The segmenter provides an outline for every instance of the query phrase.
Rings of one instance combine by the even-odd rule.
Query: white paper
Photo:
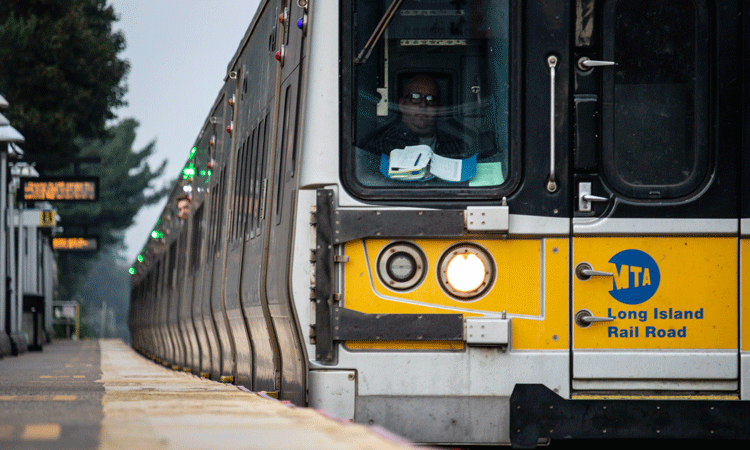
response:
[[[433,153],[430,169],[430,172],[439,178],[448,181],[458,182],[461,181],[462,165],[463,160],[444,157]]]
[[[423,170],[429,163],[432,155],[432,151],[428,145],[417,145],[415,146],[408,146],[403,149],[395,149],[391,151],[390,156],[389,170],[391,173],[408,171],[409,172]]]

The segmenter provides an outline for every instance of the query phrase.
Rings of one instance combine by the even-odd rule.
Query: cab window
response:
[[[390,195],[441,195],[448,190],[468,190],[478,195],[496,194],[509,178],[509,96],[510,75],[509,0],[404,0],[400,2],[360,0],[353,3],[352,17],[350,89],[344,95],[349,118],[348,143],[343,149],[343,175],[355,190]]]

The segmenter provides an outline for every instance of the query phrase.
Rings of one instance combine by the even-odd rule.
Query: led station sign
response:
[[[31,178],[21,177],[21,188],[20,192],[22,201],[98,201],[98,177],[53,177]]]
[[[77,251],[81,252],[88,251],[96,251],[98,248],[98,237],[83,237],[79,236],[75,237],[70,236],[68,237],[53,237],[52,242],[52,247],[54,251]]]

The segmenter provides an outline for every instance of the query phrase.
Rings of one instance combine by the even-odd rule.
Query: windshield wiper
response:
[[[366,62],[370,55],[375,45],[380,39],[380,38],[404,0],[395,0],[389,7],[375,29],[364,47],[357,57],[354,60],[354,64],[362,64]]]

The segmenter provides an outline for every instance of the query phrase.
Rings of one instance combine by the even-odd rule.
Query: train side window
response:
[[[263,209],[266,202],[264,184],[267,178],[266,171],[268,148],[268,123],[269,125],[268,115],[266,115],[262,123],[262,135],[261,144],[259,144],[261,151],[260,153],[258,167],[259,173],[256,180],[256,202],[254,208],[254,215],[256,222],[256,235],[259,235],[262,225],[265,212]]]
[[[695,0],[675,9],[673,2],[658,0],[609,0],[603,6],[603,57],[617,63],[612,70],[602,70],[603,101],[602,106],[602,160],[605,176],[615,190],[627,197],[665,199],[682,197],[696,191],[706,180],[710,164],[708,140],[709,118],[709,66],[710,56],[708,14],[705,0]]]
[[[168,269],[167,278],[167,289],[172,290],[174,286],[174,278],[176,265],[177,249],[177,240],[174,240],[170,245],[168,258],[169,257]]]
[[[251,189],[253,177],[252,168],[249,164],[252,153],[256,151],[255,146],[255,130],[247,137],[245,143],[245,151],[243,154],[241,163],[242,167],[242,186],[240,191],[241,201],[239,209],[237,212],[238,220],[238,228],[236,238],[240,239],[244,239],[245,231],[247,227],[248,215],[248,210],[251,200]]]
[[[287,150],[287,144],[291,136],[287,127],[290,122],[290,115],[294,106],[290,104],[291,96],[291,84],[286,89],[285,94],[283,120],[282,125],[281,144],[278,148],[279,153],[278,157],[277,178],[275,204],[275,224],[278,225],[281,219],[282,196],[286,182],[286,178]]]
[[[261,120],[257,125],[254,131],[255,136],[254,141],[254,151],[251,158],[248,163],[252,171],[251,182],[251,204],[248,210],[250,217],[249,230],[249,234],[254,237],[255,236],[258,211],[258,203],[260,195],[258,189],[258,179],[262,176],[258,161],[260,156],[264,152],[263,129],[264,124]]]
[[[243,183],[242,196],[243,200],[240,212],[241,216],[240,227],[238,237],[244,240],[249,216],[249,210],[251,207],[253,191],[252,190],[255,175],[251,163],[253,155],[257,150],[257,139],[255,128],[248,137],[247,144],[247,150],[245,155],[243,155]]]
[[[221,234],[223,229],[226,195],[226,171],[222,169],[219,182],[217,186],[218,190],[216,193],[218,200],[216,206],[216,216],[214,240],[212,247],[217,254],[222,248],[222,244],[223,242]]]
[[[241,216],[244,191],[245,177],[244,161],[247,150],[248,143],[247,141],[243,141],[240,146],[239,150],[236,155],[235,173],[234,194],[232,197],[232,202],[234,214],[231,221],[230,238],[233,242],[237,238],[240,232],[240,225],[242,220]]]
[[[209,218],[209,229],[207,245],[209,254],[214,252],[218,253],[221,248],[221,236],[223,215],[224,211],[225,191],[225,184],[226,174],[223,168],[218,177],[218,181],[214,184],[211,196],[211,208]]]
[[[156,262],[154,271],[155,275],[154,285],[153,286],[154,296],[157,300],[160,296],[162,291],[162,284],[161,257]]]
[[[190,252],[191,256],[190,263],[191,272],[196,272],[199,266],[200,253],[203,240],[202,218],[204,211],[204,204],[202,204],[196,209],[192,219],[192,235]]]
[[[177,259],[177,267],[176,282],[180,285],[184,279],[185,269],[187,259],[187,252],[186,248],[187,244],[187,234],[186,230],[182,230],[179,236],[178,241],[178,250],[179,256]]]
[[[254,138],[251,134],[250,140],[247,140],[245,144],[246,149],[243,155],[242,166],[242,189],[240,193],[241,199],[241,204],[238,212],[239,220],[239,229],[236,237],[243,240],[247,222],[247,211],[250,201],[249,197],[250,193],[250,186],[252,182],[252,176],[251,169],[248,164],[248,161],[252,152],[255,151],[254,144]]]
[[[393,10],[388,0],[358,0],[353,7],[351,86],[345,87],[350,103],[345,105],[351,116],[350,134],[346,138],[352,145],[342,150],[342,175],[349,186],[363,194],[404,196],[443,195],[446,190],[469,190],[477,196],[496,196],[510,180],[510,100],[510,0],[479,0],[470,2],[450,0],[405,0]],[[379,24],[386,25],[381,35],[376,30]]]

